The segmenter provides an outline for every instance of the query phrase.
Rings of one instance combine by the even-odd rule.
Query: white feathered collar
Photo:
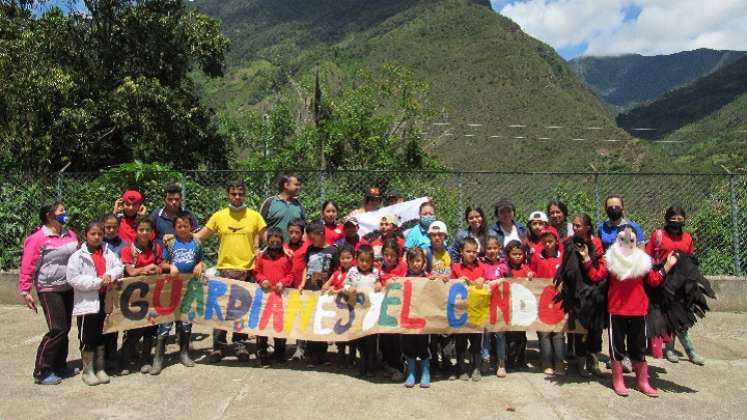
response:
[[[605,254],[605,258],[609,272],[613,274],[621,281],[640,277],[648,273],[652,267],[652,261],[649,255],[637,248],[633,249],[631,255],[625,255],[621,252],[619,244],[615,243],[609,248]]]

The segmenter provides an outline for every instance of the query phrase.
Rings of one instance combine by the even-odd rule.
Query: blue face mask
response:
[[[64,225],[68,223],[69,219],[69,217],[67,213],[65,212],[66,213],[59,214],[55,217],[58,222],[62,225]]]
[[[434,216],[429,215],[425,215],[420,217],[420,224],[424,229],[428,229],[432,223],[436,220]]]

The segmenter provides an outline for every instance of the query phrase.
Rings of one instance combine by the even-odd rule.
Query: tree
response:
[[[4,116],[0,122],[0,169],[53,170],[70,163],[72,170],[87,171],[134,160],[170,162],[176,168],[225,167],[228,152],[226,139],[219,134],[212,111],[201,104],[189,73],[198,70],[210,77],[222,77],[228,40],[221,33],[216,21],[194,10],[188,10],[181,0],[84,0],[85,10],[66,13],[55,7],[36,17],[31,11],[37,2],[2,0],[0,12],[0,112]]]

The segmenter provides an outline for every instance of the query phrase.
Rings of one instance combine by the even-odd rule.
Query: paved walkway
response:
[[[556,418],[644,418],[648,420],[670,418],[745,418],[747,414],[747,314],[712,313],[694,329],[693,336],[701,352],[708,360],[706,367],[698,367],[684,360],[678,364],[652,361],[653,385],[660,390],[660,399],[650,399],[635,391],[626,399],[615,396],[609,387],[609,375],[597,381],[585,382],[572,373],[561,379],[547,379],[538,372],[514,372],[504,379],[489,377],[480,382],[436,381],[430,390],[409,389],[382,379],[373,382],[356,378],[348,371],[332,368],[325,371],[287,368],[263,369],[241,366],[232,358],[217,366],[200,364],[190,369],[177,364],[168,367],[157,377],[135,374],[125,377],[115,377],[110,385],[86,387],[77,376],[58,386],[44,387],[33,385],[31,377],[36,348],[45,330],[43,317],[18,306],[0,306],[0,391],[0,419],[114,419],[131,420],[144,418],[235,419],[386,419],[409,418],[423,419]],[[210,343],[205,333],[195,345],[197,357]],[[78,360],[77,340],[73,326],[70,358]],[[175,352],[178,346],[171,344],[168,351]],[[627,382],[633,387],[632,375]]]

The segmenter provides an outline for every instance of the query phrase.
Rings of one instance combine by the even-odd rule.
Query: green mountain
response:
[[[656,101],[631,110],[618,116],[617,120],[620,126],[641,137],[684,145],[685,149],[680,155],[674,157],[676,161],[693,169],[718,168],[721,164],[731,168],[744,168],[747,161],[747,75],[747,55],[735,62],[685,87],[669,92]],[[649,131],[640,128],[657,128]]]
[[[193,4],[203,11],[222,20],[224,33],[232,40],[227,76],[217,81],[200,81],[204,99],[229,119],[241,119],[242,111],[265,109],[275,95],[293,95],[293,85],[311,83],[315,69],[321,69],[324,80],[352,78],[359,69],[375,72],[384,63],[403,65],[413,70],[417,78],[429,83],[430,103],[439,112],[425,131],[426,150],[450,167],[471,170],[588,170],[590,164],[601,170],[636,170],[650,157],[651,146],[634,140],[616,126],[606,106],[576,77],[567,64],[551,47],[527,35],[512,21],[495,13],[486,0],[200,0]]]
[[[668,55],[646,56],[633,54],[605,57],[581,57],[570,61],[571,68],[602,98],[614,108],[623,110],[653,100],[668,91],[687,84],[732,63],[745,55],[745,52],[733,51],[719,51],[707,49],[699,49]]]

